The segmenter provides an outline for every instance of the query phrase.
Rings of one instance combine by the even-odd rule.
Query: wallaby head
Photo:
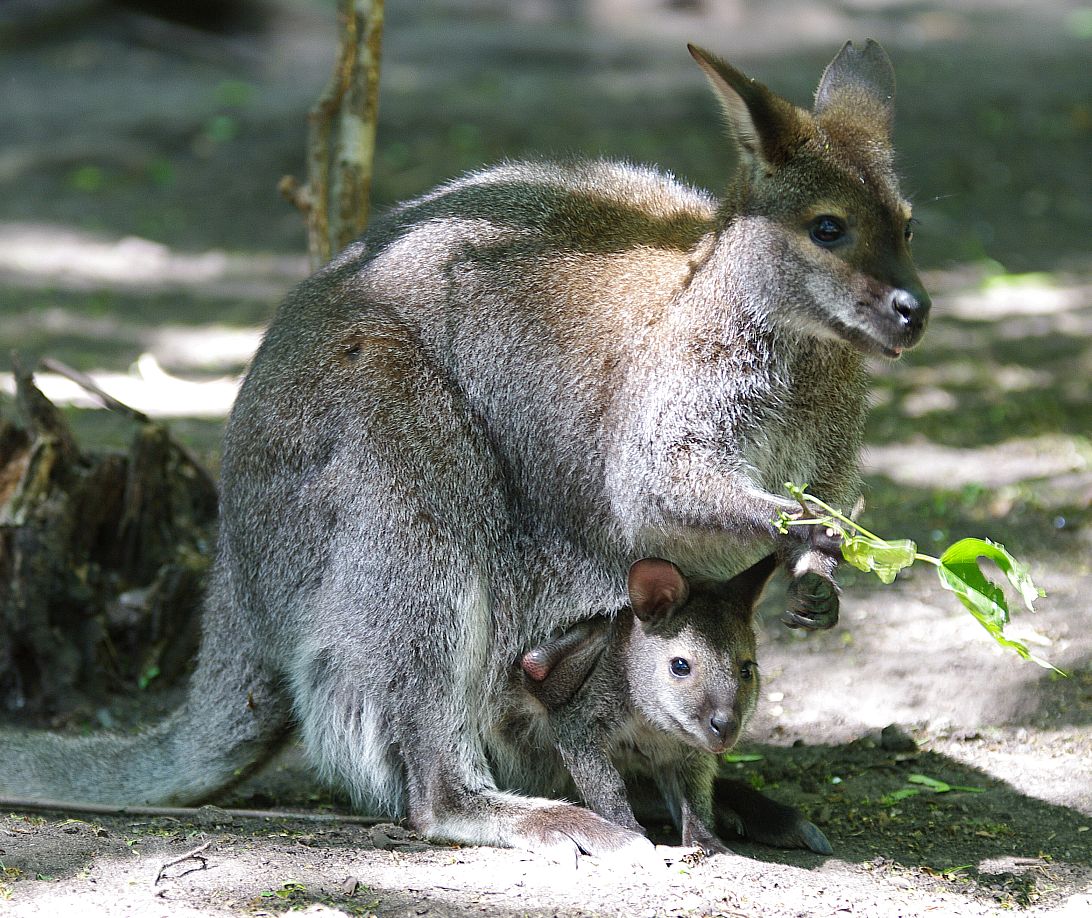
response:
[[[811,112],[801,109],[701,48],[688,46],[718,96],[740,152],[739,174],[727,193],[721,213],[722,228],[737,235],[743,252],[754,251],[742,264],[763,267],[751,277],[740,278],[745,296],[766,299],[764,312],[799,332],[844,340],[865,352],[894,358],[920,341],[931,304],[912,262],[910,244],[913,233],[910,204],[901,195],[894,169],[891,135],[895,81],[891,62],[879,44],[870,40],[861,49],[848,42],[823,73]],[[739,275],[741,260],[736,257],[731,269]]]
[[[650,558],[637,561],[629,571],[630,607],[635,618],[624,653],[627,676],[634,705],[650,722],[694,747],[718,754],[732,747],[756,705],[759,688],[753,621],[754,604],[777,563],[772,554],[727,582],[714,585],[690,585],[679,569],[668,561]]]

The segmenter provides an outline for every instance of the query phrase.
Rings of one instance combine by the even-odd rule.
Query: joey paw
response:
[[[695,822],[690,824],[685,824],[681,839],[684,847],[698,847],[706,857],[718,854],[734,854],[731,850],[711,831],[703,825]]]
[[[791,581],[788,589],[787,600],[788,609],[781,616],[782,622],[790,628],[804,628],[810,630],[825,630],[834,626],[838,621],[839,609],[839,599],[837,586],[834,582],[814,572],[807,572]]]

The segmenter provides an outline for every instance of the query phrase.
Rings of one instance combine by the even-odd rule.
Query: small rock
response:
[[[918,752],[918,746],[914,739],[897,724],[891,724],[883,728],[880,735],[880,745],[882,749],[891,752]]]
[[[873,730],[853,742],[859,744],[861,748],[870,750],[882,747],[882,736],[880,730]]]

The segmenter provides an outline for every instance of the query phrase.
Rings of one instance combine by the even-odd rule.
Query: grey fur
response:
[[[762,119],[739,98],[768,159],[745,148],[738,174],[719,201],[653,169],[602,161],[508,163],[460,178],[394,210],[284,300],[258,351],[227,426],[222,471],[221,529],[197,672],[184,709],[174,719],[139,738],[96,737],[75,744],[25,735],[0,742],[0,792],[120,802],[203,800],[263,755],[294,716],[315,766],[367,809],[407,819],[428,837],[569,852],[627,849],[630,834],[582,808],[512,792],[537,786],[537,775],[511,772],[494,746],[507,673],[521,651],[577,620],[624,606],[626,573],[635,557],[670,556],[690,577],[724,580],[775,549],[795,573],[789,620],[810,627],[832,625],[837,609],[832,556],[794,530],[783,537],[770,521],[791,503],[779,494],[784,480],[806,482],[828,502],[848,506],[858,494],[857,459],[866,399],[861,353],[894,353],[920,339],[927,304],[902,234],[909,212],[895,181],[886,121],[839,103],[810,114],[760,88]],[[852,225],[851,236],[835,251],[810,241],[807,220],[833,207]],[[717,92],[739,96],[742,76],[724,69]],[[907,295],[919,308],[909,326],[895,307]],[[852,57],[838,71],[843,85],[853,77]]]

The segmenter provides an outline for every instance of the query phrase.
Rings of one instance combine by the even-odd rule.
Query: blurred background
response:
[[[373,203],[379,209],[465,170],[505,158],[575,152],[655,163],[690,182],[717,190],[734,168],[713,99],[684,45],[699,42],[799,104],[807,105],[822,69],[846,39],[878,38],[893,58],[899,82],[895,136],[904,188],[915,203],[917,256],[935,300],[935,319],[922,347],[896,364],[877,365],[867,461],[869,526],[884,536],[910,536],[932,551],[963,535],[990,536],[1048,570],[1056,598],[1039,624],[1063,659],[1088,603],[1092,487],[1092,66],[1092,7],[1069,0],[387,0]],[[0,13],[0,350],[56,358],[87,372],[123,401],[160,417],[215,470],[222,426],[239,378],[279,297],[307,272],[303,221],[275,190],[283,175],[304,176],[306,114],[327,81],[336,49],[335,3],[328,0],[6,0]],[[85,447],[124,447],[133,435],[131,421],[96,408],[75,385],[45,373],[39,383],[68,413]],[[1069,661],[1086,667],[1070,701],[1091,710],[1087,650],[1073,646]],[[949,641],[988,641],[960,611]],[[856,654],[850,630],[813,643]],[[855,604],[861,616],[885,614],[879,598]],[[919,615],[926,632],[952,610]],[[0,391],[11,392],[11,374],[0,372]],[[0,412],[13,414],[5,393]]]

